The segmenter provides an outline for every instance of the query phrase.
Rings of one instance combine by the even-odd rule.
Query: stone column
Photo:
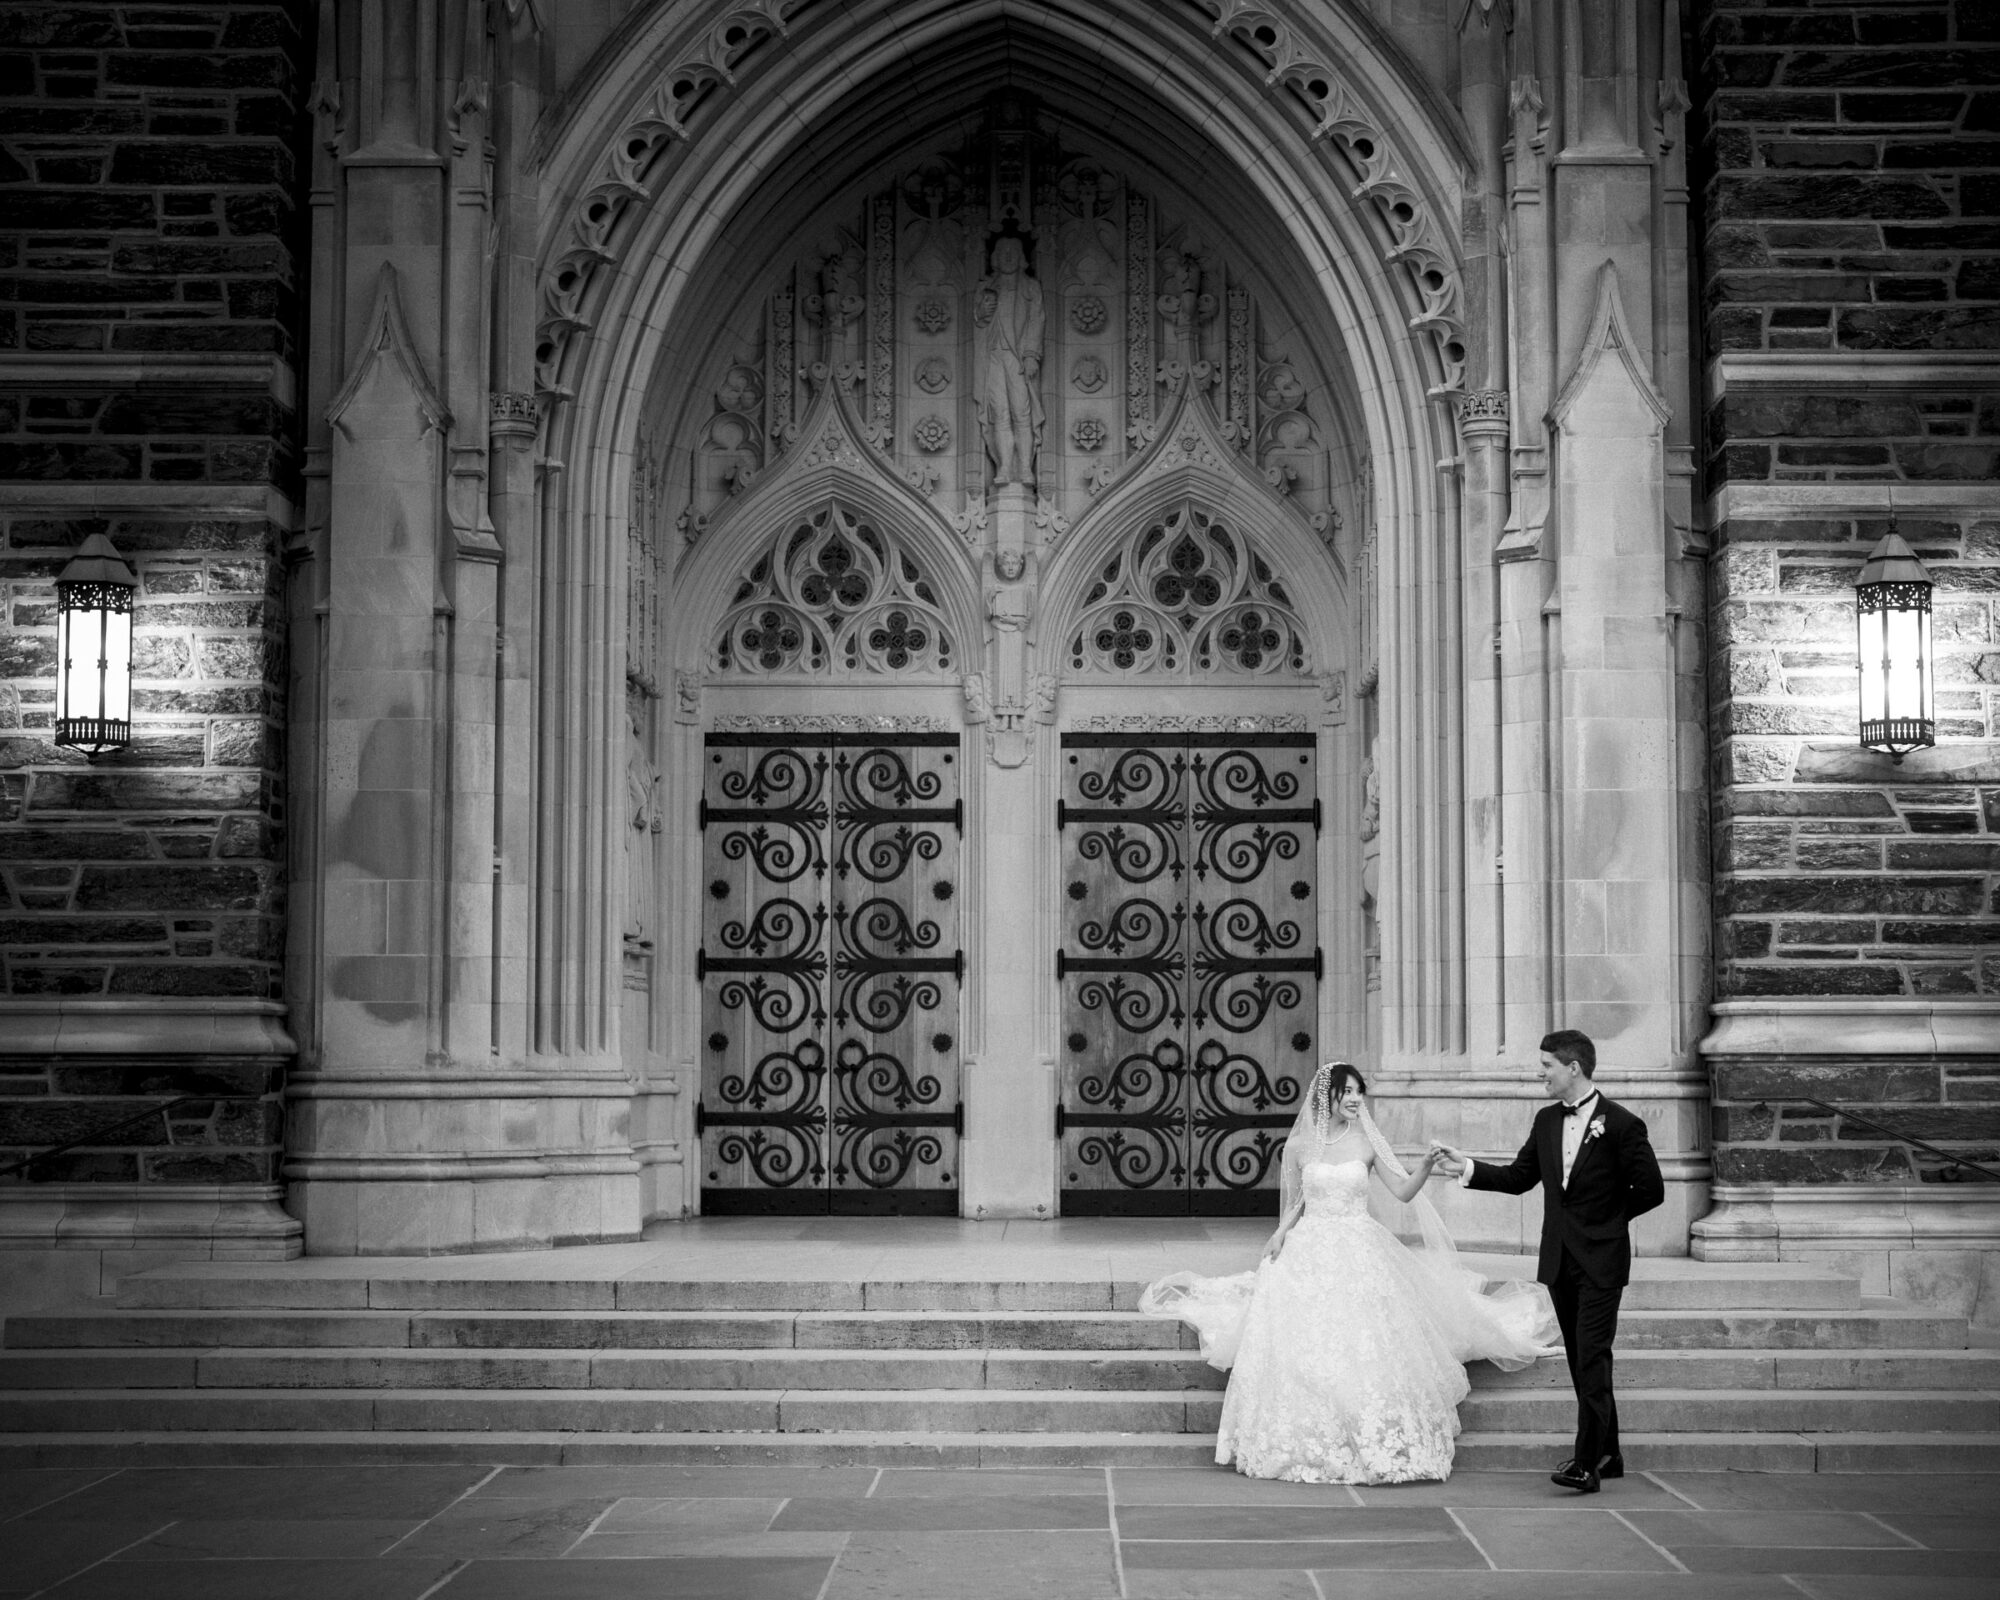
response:
[[[528,491],[526,342],[493,310],[494,277],[514,287],[515,214],[496,252],[484,168],[489,131],[500,167],[527,161],[519,91],[489,130],[489,87],[497,66],[517,80],[535,71],[524,51],[490,62],[483,14],[417,0],[356,0],[342,8],[340,98],[349,107],[321,267],[338,282],[315,372],[326,403],[323,520],[310,529],[317,641],[300,765],[318,778],[314,827],[296,842],[297,880],[313,889],[293,907],[294,979],[303,1021],[287,1176],[311,1253],[425,1253],[635,1236],[638,1224],[637,1168],[628,1141],[630,1086],[601,1050],[535,1055],[520,1020],[521,907],[507,887],[527,877],[528,822],[517,773],[530,769],[514,651],[533,634],[535,527]],[[506,372],[497,384],[488,345],[498,327]]]

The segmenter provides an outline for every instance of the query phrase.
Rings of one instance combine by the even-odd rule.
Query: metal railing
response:
[[[169,1145],[173,1145],[173,1129],[168,1114],[179,1107],[195,1103],[233,1103],[264,1098],[260,1095],[186,1094],[148,1107],[144,1110],[98,1127],[68,1141],[36,1150],[0,1168],[0,1179],[22,1172],[27,1182],[49,1181],[55,1159],[73,1150],[99,1143],[109,1136],[146,1122],[156,1115],[162,1117]]]
[[[1953,1165],[1974,1172],[1989,1181],[2000,1182],[2000,1172],[1885,1125],[1857,1112],[1808,1097],[1798,1097],[1799,1102],[1848,1120],[1887,1137],[1912,1146]]]

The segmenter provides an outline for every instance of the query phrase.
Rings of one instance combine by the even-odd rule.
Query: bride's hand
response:
[[[1278,1256],[1283,1244],[1283,1234],[1276,1234],[1268,1241],[1262,1252],[1262,1261],[1274,1261]]]

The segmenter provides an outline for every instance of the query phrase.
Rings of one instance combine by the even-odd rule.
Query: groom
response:
[[[1455,1148],[1438,1144],[1441,1169],[1467,1187],[1519,1195],[1541,1183],[1544,1200],[1538,1279],[1550,1289],[1579,1406],[1574,1455],[1552,1474],[1555,1484],[1586,1494],[1599,1492],[1601,1478],[1624,1475],[1611,1375],[1620,1297],[1631,1273],[1630,1220],[1661,1205],[1665,1196],[1661,1173],[1641,1117],[1600,1095],[1594,1084],[1595,1050],[1591,1039],[1576,1030],[1560,1030],[1541,1039],[1540,1068],[1545,1091],[1557,1102],[1537,1113],[1528,1141],[1511,1163],[1502,1166],[1473,1160]]]

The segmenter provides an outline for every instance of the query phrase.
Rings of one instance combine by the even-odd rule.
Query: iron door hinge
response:
[[[963,1140],[965,1131],[964,1102],[961,1100],[956,1103],[953,1116],[953,1130],[956,1138]]]
[[[961,837],[964,832],[964,802],[962,798],[953,801],[953,814],[954,824]]]
[[[1056,805],[1056,827],[1060,833],[1066,825],[1066,803],[1062,798],[1058,798]]]
[[[1316,981],[1324,981],[1324,958],[1323,947],[1316,946],[1314,951],[1313,964],[1314,977]]]
[[[704,981],[706,974],[706,960],[705,947],[698,947],[695,969],[695,973],[698,982]]]
[[[1317,837],[1322,832],[1323,826],[1323,804],[1319,798],[1315,798],[1312,804],[1312,815],[1314,832]]]
[[[1059,982],[1066,976],[1066,953],[1060,946],[1056,954],[1055,969],[1055,974]]]
[[[698,1100],[694,1106],[693,1123],[694,1137],[698,1140],[702,1137],[705,1131],[705,1109],[703,1103]]]
[[[705,796],[698,802],[698,831],[705,832],[709,819],[709,810]]]
[[[1066,1115],[1064,1106],[1059,1102],[1055,1109],[1054,1124],[1055,1137],[1059,1140],[1064,1136],[1066,1129]]]

